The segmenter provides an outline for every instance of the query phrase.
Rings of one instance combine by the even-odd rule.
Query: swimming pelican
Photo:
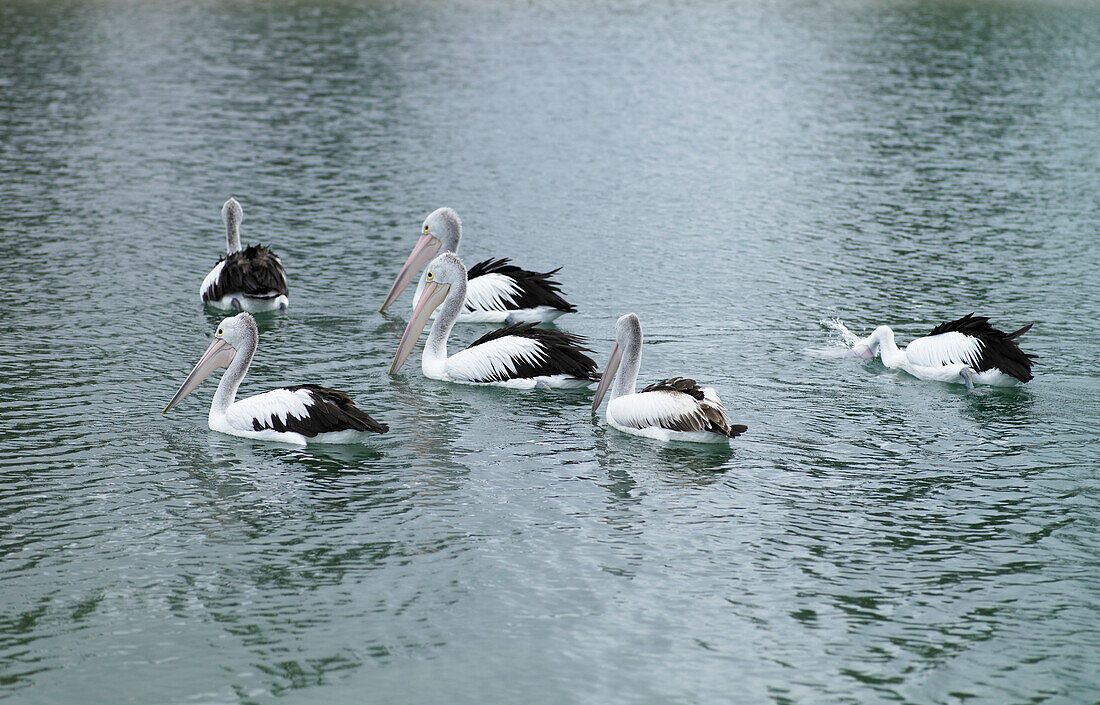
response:
[[[1022,352],[1014,339],[1026,333],[1034,324],[1030,324],[1012,333],[1007,334],[992,327],[987,317],[977,317],[971,313],[955,321],[942,324],[934,328],[929,335],[912,340],[904,350],[898,348],[891,327],[879,326],[867,337],[857,342],[848,354],[852,357],[868,359],[880,353],[883,364],[888,368],[901,369],[920,379],[965,384],[970,391],[976,383],[997,386],[1010,386],[1032,380],[1031,368],[1033,356]]]
[[[254,318],[248,313],[242,312],[221,322],[210,345],[162,413],[166,414],[218,367],[227,367],[215,392],[208,418],[209,427],[213,430],[239,437],[304,445],[308,443],[356,443],[364,441],[371,434],[384,433],[389,430],[387,425],[376,421],[355,406],[351,399],[343,392],[314,385],[299,385],[280,388],[235,402],[235,396],[257,349],[258,331]]]
[[[700,386],[692,379],[677,377],[655,383],[635,393],[635,387],[640,365],[642,338],[640,321],[633,312],[617,319],[616,340],[596,391],[592,406],[593,413],[597,411],[611,383],[615,380],[606,415],[607,422],[613,427],[626,433],[663,441],[683,441],[709,443],[727,443],[747,430],[746,426],[732,423],[714,389]],[[621,374],[616,377],[622,362]]]
[[[516,388],[573,388],[586,387],[596,380],[596,363],[586,355],[580,338],[557,330],[535,328],[533,323],[515,324],[486,334],[458,353],[447,356],[447,340],[467,298],[467,273],[460,259],[453,253],[444,253],[435,258],[427,267],[424,289],[404,332],[390,369],[391,375],[398,371],[410,353],[432,313],[438,308],[439,313],[431,327],[422,358],[422,373],[429,378],[467,384],[486,384]]]
[[[562,298],[559,284],[550,278],[560,270],[541,273],[528,271],[509,264],[509,259],[491,259],[476,264],[468,270],[467,298],[456,322],[491,323],[550,322],[565,313],[575,312],[576,308]],[[461,223],[456,212],[450,208],[439,208],[424,220],[420,238],[394,282],[380,310],[385,311],[400,295],[421,267],[440,252],[456,253],[461,239]],[[421,298],[426,282],[423,274],[413,300],[414,309]]]
[[[205,278],[200,288],[200,296],[203,303],[218,309],[257,312],[286,309],[288,305],[288,287],[284,269],[278,256],[266,246],[254,245],[242,250],[239,229],[244,212],[236,198],[229,198],[222,207],[222,216],[227,232],[227,252]]]

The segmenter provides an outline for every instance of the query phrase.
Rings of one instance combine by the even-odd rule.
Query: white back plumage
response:
[[[702,407],[706,404],[720,411],[728,426],[730,422],[724,407],[712,388],[700,388],[704,393],[704,400],[700,401],[686,393],[668,390],[661,390],[631,394],[614,399],[609,403],[608,414],[621,425],[639,429],[654,427],[670,429],[674,427],[703,431],[710,428],[710,423]]]
[[[477,310],[495,310],[502,311],[514,306],[516,298],[520,294],[518,283],[511,277],[498,273],[488,273],[469,280],[465,304],[468,309]]]
[[[957,331],[950,331],[933,336],[928,336],[915,339],[905,348],[905,353],[910,363],[921,366],[934,367],[959,364],[974,367],[979,366],[982,350],[982,344],[978,339]]]
[[[273,415],[285,423],[289,414],[303,420],[309,416],[307,405],[313,402],[312,395],[306,389],[290,390],[281,388],[236,401],[226,411],[226,419],[229,424],[237,428],[248,430],[254,430],[253,419],[259,419],[265,424]]]
[[[217,263],[204,279],[200,288],[200,298],[202,298],[206,295],[208,291],[212,290],[219,278],[226,261],[222,260]]]
[[[508,379],[515,377],[518,364],[524,361],[536,364],[546,359],[547,355],[541,344],[535,340],[518,336],[511,335],[491,340],[461,351],[449,357],[446,362],[446,369],[449,376],[455,379],[474,380],[482,380],[501,377]]]

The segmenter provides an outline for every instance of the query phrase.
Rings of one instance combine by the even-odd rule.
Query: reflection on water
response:
[[[1034,421],[1033,407],[1034,403],[1033,392],[1026,386],[992,387],[976,388],[974,393],[964,395],[964,403],[959,410],[982,426],[1001,425],[1014,428],[1020,428]]]
[[[20,702],[267,702],[282,695],[314,701],[497,702],[729,702],[819,702],[1088,701],[1097,690],[1094,588],[1097,437],[1100,298],[1089,296],[1100,263],[1095,83],[1100,10],[1086,3],[708,3],[631,5],[555,0],[529,7],[467,2],[79,3],[14,1],[0,7],[0,279],[9,303],[0,324],[0,693]],[[591,394],[468,388],[422,378],[418,350],[399,375],[385,374],[408,318],[410,291],[385,315],[376,312],[426,213],[446,204],[463,214],[468,262],[501,255],[557,276],[580,310],[558,326],[587,338],[602,364],[617,316],[636,310],[647,328],[643,378],[688,375],[713,384],[747,433],[727,448],[661,444],[616,432],[590,411]],[[232,194],[246,204],[246,240],[272,244],[285,262],[293,291],[290,310],[258,317],[262,342],[241,394],[307,381],[342,389],[392,430],[364,446],[295,448],[226,437],[205,428],[213,378],[165,419],[159,414],[225,315],[198,307],[197,287],[224,247],[217,209]],[[972,310],[1010,327],[1037,322],[1023,341],[1041,362],[1027,387],[965,391],[835,355],[878,324],[892,324],[903,341]],[[469,344],[484,328],[457,326],[451,348]]]
[[[608,427],[602,418],[597,422],[601,428],[594,431],[596,460],[611,478],[616,470],[628,472],[632,469],[640,470],[668,481],[675,481],[677,477],[684,481],[708,484],[718,479],[723,472],[729,470],[729,462],[734,455],[734,449],[728,445],[717,444],[665,443],[629,435]]]

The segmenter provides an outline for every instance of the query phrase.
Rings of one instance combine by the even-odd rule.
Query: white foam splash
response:
[[[861,339],[851,332],[843,322],[837,317],[827,319],[823,319],[819,322],[821,326],[832,331],[834,335],[830,345],[826,347],[808,348],[805,352],[816,357],[835,358],[845,357],[853,346]]]
[[[835,317],[830,319],[822,319],[819,324],[828,329],[832,330],[839,335],[838,343],[844,345],[849,348],[855,345],[861,338],[850,331],[840,318]]]

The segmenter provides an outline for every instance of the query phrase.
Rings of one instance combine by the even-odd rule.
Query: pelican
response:
[[[390,369],[390,374],[396,373],[407,358],[433,312],[439,309],[425,345],[422,361],[422,373],[430,378],[465,384],[484,384],[517,388],[585,388],[596,380],[596,363],[586,355],[580,338],[557,330],[535,328],[533,323],[515,324],[486,334],[458,353],[447,356],[447,339],[468,298],[467,273],[461,260],[454,253],[443,253],[431,261],[425,274],[425,287],[404,332]]]
[[[299,385],[280,388],[235,402],[236,393],[247,371],[257,347],[258,331],[254,318],[246,311],[221,321],[209,347],[162,412],[166,414],[218,367],[227,367],[215,392],[208,418],[208,425],[213,430],[240,437],[305,445],[309,443],[360,443],[372,434],[384,433],[389,430],[387,425],[376,421],[359,409],[344,392],[315,385]]]
[[[640,321],[633,312],[618,318],[616,329],[616,340],[596,391],[592,406],[593,414],[597,411],[611,383],[615,380],[606,415],[607,423],[623,432],[662,441],[683,441],[705,443],[727,443],[747,430],[746,425],[732,424],[724,406],[713,388],[699,386],[694,380],[676,377],[655,383],[638,392],[634,392],[640,365],[642,337]]]
[[[892,369],[901,369],[920,379],[965,384],[970,391],[976,383],[997,386],[1009,386],[1027,382],[1033,378],[1031,368],[1033,356],[1022,352],[1015,340],[1029,330],[1033,324],[1029,324],[1014,332],[1007,334],[990,326],[988,317],[975,316],[971,313],[957,320],[939,325],[929,335],[912,340],[904,350],[898,348],[891,327],[879,326],[867,337],[857,342],[848,354],[852,357],[869,359],[879,354],[885,366]]]
[[[200,288],[200,296],[203,303],[217,309],[258,312],[286,309],[288,305],[288,287],[284,269],[278,256],[266,246],[256,245],[241,249],[240,224],[243,219],[243,211],[236,198],[229,198],[222,207],[222,216],[227,235],[227,252],[205,278]]]
[[[565,313],[575,312],[576,308],[562,298],[559,284],[551,279],[561,268],[543,273],[531,272],[509,264],[509,259],[491,259],[476,264],[469,269],[466,301],[456,321],[466,323],[491,323],[550,322]],[[457,253],[461,235],[461,223],[456,212],[450,208],[438,208],[424,220],[420,238],[394,282],[380,310],[385,311],[400,295],[421,267],[441,252]],[[426,283],[426,275],[422,275],[413,300],[414,309],[420,300]]]

